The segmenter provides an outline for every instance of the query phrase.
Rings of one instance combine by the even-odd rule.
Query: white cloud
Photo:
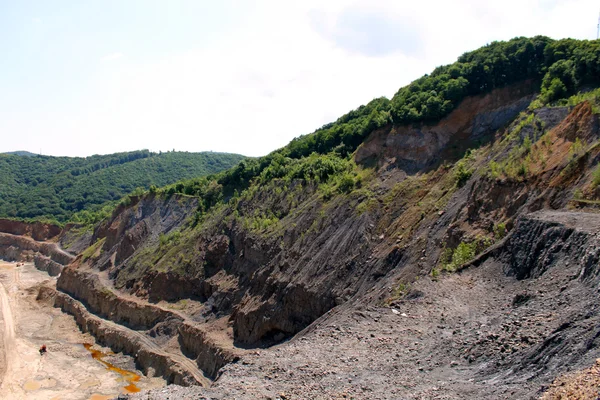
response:
[[[390,97],[402,86],[442,64],[453,62],[461,54],[495,40],[506,40],[516,36],[548,35],[554,37],[595,38],[597,3],[591,0],[548,1],[508,0],[501,2],[484,2],[477,0],[403,2],[390,0],[359,0],[351,2],[341,0],[292,2],[262,0],[245,21],[209,45],[159,57],[152,61],[136,61],[132,55],[98,75],[90,78],[93,87],[77,103],[76,108],[19,120],[12,116],[14,126],[22,131],[42,131],[46,133],[40,143],[46,153],[80,155],[148,148],[153,150],[226,151],[255,156],[265,154],[288,143],[293,137],[310,132],[356,107],[382,95]],[[395,34],[386,34],[396,22],[406,25]],[[103,62],[123,57],[120,52],[102,57]],[[378,22],[378,17],[386,25],[384,30],[371,30]],[[361,12],[370,17],[366,22],[360,19]],[[7,125],[0,123],[0,130],[7,130]],[[374,52],[371,46],[380,45]]]
[[[79,121],[82,127],[87,125],[104,138],[114,132],[123,132],[116,140],[127,148],[149,147],[166,149],[229,151],[252,155],[261,155],[286,144],[292,137],[310,132],[355,107],[381,95],[392,95],[398,87],[423,72],[424,65],[401,54],[381,59],[371,59],[360,54],[349,53],[324,40],[310,28],[306,15],[290,13],[279,19],[266,17],[251,22],[262,28],[228,43],[221,43],[215,47],[173,55],[153,64],[131,65],[96,94]]]
[[[116,60],[124,56],[123,55],[123,54],[119,52],[115,52],[104,56],[100,60],[104,62]]]

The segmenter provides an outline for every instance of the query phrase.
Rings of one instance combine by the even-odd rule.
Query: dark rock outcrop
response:
[[[507,241],[503,253],[506,260],[506,273],[520,279],[535,278],[541,275],[552,266],[558,263],[573,263],[582,267],[578,277],[582,279],[599,274],[598,263],[600,256],[600,216],[594,214],[574,213],[555,211],[541,211],[520,218],[513,232]]]
[[[57,276],[61,273],[65,266],[54,261],[49,257],[38,254],[34,255],[34,264],[36,268],[42,271],[46,271],[50,276]]]

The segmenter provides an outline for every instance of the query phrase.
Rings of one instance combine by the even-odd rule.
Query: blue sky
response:
[[[600,2],[588,0],[510,0],[490,2],[471,0],[406,2],[397,0],[255,1],[98,0],[94,1],[0,1],[0,151],[27,150],[52,155],[83,156],[147,148],[152,150],[225,151],[257,156],[281,147],[294,137],[311,131],[373,98],[384,95],[390,97],[402,86],[440,65],[454,61],[460,54],[495,40],[542,34],[554,37],[595,38]]]

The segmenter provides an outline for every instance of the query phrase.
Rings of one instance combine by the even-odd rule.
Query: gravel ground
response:
[[[217,398],[326,399],[348,398],[363,399],[396,399],[539,398],[549,383],[566,369],[561,367],[563,362],[573,368],[593,365],[598,352],[595,348],[574,360],[577,347],[589,330],[597,326],[598,319],[594,311],[593,315],[581,316],[583,311],[598,309],[596,289],[574,278],[580,266],[558,263],[539,278],[520,280],[504,275],[502,263],[490,260],[479,267],[466,270],[461,273],[442,275],[437,282],[426,276],[413,285],[406,296],[389,307],[364,305],[369,299],[363,299],[327,315],[291,341],[269,349],[260,350],[223,369],[220,377],[210,389],[174,387],[135,395],[135,399]],[[536,357],[555,345],[556,334],[567,330],[571,340],[558,340],[562,350],[551,360],[539,361]]]

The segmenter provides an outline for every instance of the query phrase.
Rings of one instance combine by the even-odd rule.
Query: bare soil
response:
[[[0,299],[2,323],[0,329],[1,344],[3,357],[0,361],[0,399],[62,399],[66,400],[87,399],[108,399],[129,391],[125,388],[130,384],[118,370],[119,368],[141,376],[134,386],[142,390],[161,387],[165,384],[163,379],[145,377],[136,370],[132,358],[113,353],[96,345],[93,337],[80,332],[73,318],[55,308],[48,302],[38,298],[39,288],[44,285],[55,286],[55,279],[50,278],[45,272],[39,271],[30,263],[21,264],[0,262]],[[92,348],[105,354],[100,362],[92,357],[92,353],[82,345],[93,344]],[[41,357],[39,350],[44,343],[49,351]],[[136,389],[129,385],[129,389]]]

